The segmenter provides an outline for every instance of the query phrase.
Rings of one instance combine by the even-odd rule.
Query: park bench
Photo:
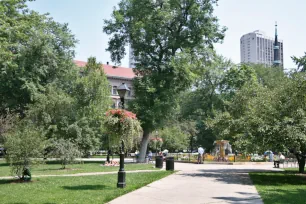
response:
[[[276,167],[279,168],[280,168],[280,164],[283,164],[283,167],[284,169],[285,159],[281,159],[277,162],[276,163]]]
[[[294,158],[286,158],[283,162],[283,168],[285,168],[285,164],[287,168],[290,167],[296,167],[297,165],[297,160]]]

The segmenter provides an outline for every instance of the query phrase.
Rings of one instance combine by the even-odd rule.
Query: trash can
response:
[[[174,171],[174,157],[167,157],[166,160],[166,170],[173,171]]]
[[[158,168],[163,168],[163,157],[161,156],[156,156],[155,161],[155,167]]]

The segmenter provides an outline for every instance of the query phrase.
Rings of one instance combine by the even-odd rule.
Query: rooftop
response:
[[[106,75],[106,76],[111,77],[120,78],[133,79],[136,75],[134,73],[132,68],[120,67],[115,66],[106,64],[103,64],[103,69]],[[86,66],[87,62],[76,60],[74,60],[74,62],[77,66],[82,67]]]

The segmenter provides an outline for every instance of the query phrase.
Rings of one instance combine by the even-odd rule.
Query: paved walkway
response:
[[[176,170],[182,170],[177,173],[150,184],[140,189],[122,196],[110,202],[110,204],[126,204],[130,203],[137,204],[172,204],[220,204],[224,203],[243,204],[263,204],[263,203],[255,187],[252,183],[247,172],[266,171],[264,170],[273,171],[278,170],[272,168],[272,164],[262,165],[203,165],[191,164],[175,163]]]
[[[116,174],[119,172],[117,171],[114,171],[110,172],[93,172],[85,173],[67,174],[63,174],[51,175],[53,174],[45,175],[33,175],[32,178],[49,177],[68,177],[85,176],[102,175],[112,174]],[[156,172],[161,170],[134,170],[132,171],[126,171],[127,174],[134,173],[139,173],[152,172]],[[17,177],[7,176],[9,177],[0,177],[0,180],[6,179],[10,179],[19,178]]]

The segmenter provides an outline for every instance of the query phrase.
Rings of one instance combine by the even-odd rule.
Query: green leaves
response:
[[[271,78],[270,82],[278,78],[278,83],[269,83],[266,78],[264,82],[260,81],[257,83],[245,83],[240,89],[236,91],[234,96],[228,104],[227,114],[219,113],[210,123],[213,130],[222,133],[227,132],[235,143],[236,147],[244,151],[250,152],[255,151],[265,151],[269,149],[276,151],[284,151],[293,148],[306,152],[305,145],[306,131],[304,123],[306,110],[305,99],[305,75],[300,73],[295,73],[288,76],[281,77],[276,75],[276,78]],[[273,71],[277,73],[278,69]]]
[[[305,55],[299,58],[294,56],[291,57],[294,62],[298,65],[298,71],[305,72],[306,70],[306,53],[305,51]]]
[[[135,58],[135,73],[141,77],[134,80],[135,99],[130,106],[142,122],[142,127],[150,131],[163,126],[166,120],[170,118],[177,106],[179,94],[189,88],[197,76],[196,71],[201,60],[206,58],[201,53],[209,46],[223,39],[225,29],[218,26],[218,19],[213,16],[213,7],[216,1],[198,1],[192,0],[188,1],[172,0],[161,1],[143,0],[122,0],[114,11],[111,20],[105,20],[104,32],[111,35],[108,50],[111,54],[112,61],[119,64],[125,53],[125,45],[129,42],[133,50],[133,54]]]
[[[111,100],[109,96],[109,85],[105,75],[101,68],[101,64],[97,63],[95,58],[89,58],[87,66],[84,69],[81,77],[78,71],[73,71],[65,76],[66,80],[55,83],[49,84],[45,87],[45,91],[34,95],[33,104],[29,105],[25,120],[32,121],[44,130],[48,139],[69,139],[76,144],[81,152],[85,155],[90,151],[99,148],[103,130],[103,123],[105,118],[104,114],[111,104]]]
[[[20,179],[23,175],[24,168],[31,167],[33,164],[42,162],[40,158],[42,158],[44,151],[45,146],[44,137],[41,130],[33,126],[33,124],[28,124],[28,126],[24,126],[22,125],[13,131],[6,135],[5,140],[5,148],[7,152],[6,158],[11,167],[12,171],[12,175],[17,175]]]
[[[75,163],[76,158],[80,158],[81,154],[81,152],[79,151],[77,146],[70,140],[66,140],[62,138],[57,140],[53,140],[50,142],[49,149],[51,150],[48,155],[56,158],[60,160],[62,165],[62,168],[65,169],[66,167],[66,165]]]
[[[0,2],[0,10],[5,11],[0,13],[0,71],[0,113],[3,113],[6,108],[24,114],[26,105],[33,102],[33,97],[36,93],[44,91],[44,87],[48,84],[62,78],[73,66],[72,61],[74,54],[73,48],[76,41],[70,32],[66,24],[60,24],[55,22],[46,15],[41,15],[33,11],[28,10],[24,0],[6,0]]]

